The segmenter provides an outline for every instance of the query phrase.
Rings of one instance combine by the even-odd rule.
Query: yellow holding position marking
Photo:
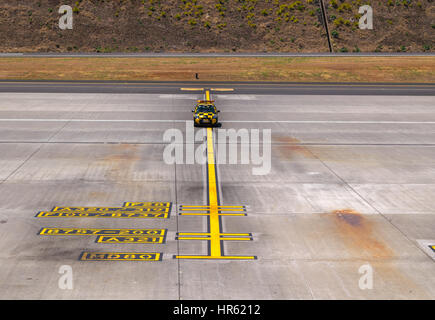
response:
[[[205,89],[203,88],[180,88],[181,91],[202,91]]]
[[[216,91],[225,92],[234,91],[234,88],[212,88],[209,90]]]

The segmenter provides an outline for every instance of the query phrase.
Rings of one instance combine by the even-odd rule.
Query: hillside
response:
[[[58,9],[66,1],[50,0],[17,0],[0,2],[0,52],[250,52],[329,52],[328,39],[319,0],[286,1],[280,0],[84,0],[74,2],[74,30],[60,30],[58,26],[59,14]],[[334,51],[435,51],[435,5],[433,0],[406,0],[370,1],[374,9],[374,30],[359,30],[356,25],[359,6],[368,2],[357,0],[352,1],[333,0],[325,1],[328,24]]]
[[[422,1],[400,0],[364,1],[347,1],[333,0],[328,2],[328,7],[327,11],[329,28],[334,51],[351,51],[378,52],[382,51],[407,52],[435,51],[435,3],[431,0]],[[359,18],[358,9],[361,4],[371,3],[373,10],[373,30],[359,30],[358,25]]]

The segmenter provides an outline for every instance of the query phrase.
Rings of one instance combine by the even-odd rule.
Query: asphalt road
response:
[[[119,94],[123,93],[156,94],[175,94],[187,92],[179,89],[201,88],[234,89],[233,93],[242,94],[283,95],[362,95],[367,96],[380,95],[411,96],[431,96],[435,95],[435,84],[404,84],[382,83],[378,84],[362,83],[286,83],[280,82],[276,83],[270,82],[203,82],[199,81],[177,82],[151,82],[129,81],[121,82],[111,81],[21,81],[0,80],[0,92],[5,92],[50,93],[113,93]]]
[[[207,240],[176,240],[177,233],[203,233],[214,228],[207,216],[181,215],[180,205],[203,206],[210,202],[210,168],[203,164],[166,164],[162,157],[168,144],[163,138],[165,133],[181,132],[184,152],[203,143],[186,143],[186,134],[191,128],[191,111],[194,100],[203,98],[202,92],[179,90],[193,84],[142,84],[131,93],[133,84],[89,84],[89,90],[82,84],[1,83],[0,92],[0,299],[387,299],[435,299],[435,252],[429,247],[435,244],[435,210],[433,204],[435,193],[435,94],[432,86],[327,86],[332,92],[319,85],[250,85],[218,84],[235,91],[211,93],[219,109],[223,129],[271,130],[271,169],[266,175],[253,175],[259,163],[217,164],[215,177],[220,206],[246,206],[247,216],[221,216],[219,227],[225,234],[252,235],[252,241],[222,240],[225,256],[257,256],[255,260],[174,259],[174,255],[211,255]],[[39,211],[49,212],[55,207],[120,207],[128,201],[172,202],[172,211],[168,218],[36,217]],[[128,229],[164,229],[167,233],[164,243],[96,243],[96,235],[37,235],[43,227],[59,228]],[[83,252],[131,252],[162,253],[161,261],[79,261]],[[73,278],[72,290],[59,288],[61,266],[71,266]],[[368,267],[373,271],[373,289],[361,289],[359,284]]]

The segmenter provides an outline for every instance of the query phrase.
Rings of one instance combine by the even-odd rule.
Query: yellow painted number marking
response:
[[[151,243],[160,244],[164,243],[165,238],[163,237],[156,237],[134,236],[98,236],[96,242],[99,243],[133,243],[144,244]]]
[[[49,236],[58,235],[103,235],[126,236],[162,236],[166,235],[167,229],[107,229],[85,228],[46,228],[41,229],[37,235],[51,235]]]
[[[162,258],[162,253],[155,253],[133,252],[122,253],[116,252],[82,252],[80,259],[82,261],[160,261]]]

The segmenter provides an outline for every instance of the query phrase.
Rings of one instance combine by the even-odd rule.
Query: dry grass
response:
[[[402,82],[435,83],[435,57],[303,57],[289,58],[285,57],[251,58],[210,58],[206,57],[194,58],[44,58],[29,58],[17,57],[0,59],[0,79],[41,80],[136,80],[183,81],[195,79],[195,73],[199,73],[199,79],[203,81],[288,81],[321,82]]]

